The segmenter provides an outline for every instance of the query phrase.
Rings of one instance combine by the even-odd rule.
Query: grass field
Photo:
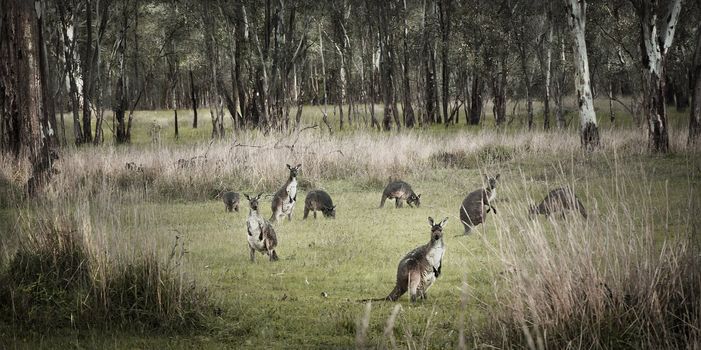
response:
[[[646,133],[620,118],[623,126],[613,127],[602,121],[602,150],[589,154],[580,153],[577,131],[527,132],[517,123],[503,132],[461,126],[446,130],[441,126],[386,134],[363,130],[329,135],[322,127],[293,135],[243,133],[209,145],[210,121],[203,117],[197,130],[181,126],[179,141],[170,139],[169,112],[139,112],[132,146],[68,149],[57,166],[61,172],[40,200],[23,202],[12,196],[11,185],[22,180],[23,168],[3,158],[4,207],[0,212],[4,235],[0,248],[0,264],[7,266],[37,217],[55,221],[68,217],[91,252],[105,259],[103,267],[127,263],[149,250],[166,260],[176,241],[182,243],[182,265],[173,270],[193,281],[212,298],[202,329],[183,332],[124,327],[77,327],[71,314],[51,320],[56,331],[0,325],[0,348],[339,348],[364,347],[450,348],[498,347],[547,348],[569,343],[572,348],[588,347],[578,337],[600,337],[599,346],[624,348],[658,344],[634,331],[617,333],[619,323],[628,323],[630,315],[611,311],[596,298],[605,284],[611,299],[652,291],[661,315],[672,302],[656,291],[683,284],[686,266],[697,266],[700,219],[701,159],[699,149],[686,149],[686,116],[673,114],[672,155],[651,155],[646,148]],[[287,177],[286,163],[302,163],[298,201],[292,220],[277,224],[280,262],[271,263],[259,254],[255,263],[249,262],[245,222],[249,208],[244,198],[240,213],[227,213],[215,194],[223,188],[249,194],[263,192],[262,214],[269,218],[271,196]],[[450,217],[444,234],[447,247],[442,273],[425,300],[411,305],[406,295],[397,302],[361,303],[361,299],[385,297],[394,285],[397,263],[408,251],[429,241],[428,215],[438,220]],[[466,193],[484,186],[483,175],[501,173],[495,206],[499,211],[469,235],[464,237],[458,214],[459,206]],[[572,185],[590,214],[588,221],[577,217],[528,219],[527,207],[542,198],[550,188]],[[421,207],[395,209],[392,203],[379,210],[380,195],[390,176],[408,181],[421,196]],[[337,219],[302,219],[304,194],[315,187],[327,190],[337,206]],[[674,347],[699,337],[699,309],[697,304],[688,323],[694,331],[682,337],[673,332],[665,346]],[[147,131],[152,119],[163,125],[160,145],[153,145]],[[207,154],[207,162],[183,169],[176,167],[177,161]],[[698,303],[699,286],[678,293]],[[316,106],[305,115],[308,125],[319,121]],[[138,174],[123,168],[128,161],[144,166]],[[593,314],[598,316],[590,323],[572,321]],[[577,331],[561,328],[569,322],[582,327]],[[184,125],[191,124],[185,110],[180,114]],[[577,305],[597,305],[592,312]]]

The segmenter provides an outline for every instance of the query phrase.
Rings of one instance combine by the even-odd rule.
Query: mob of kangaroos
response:
[[[492,205],[492,201],[495,199],[497,182],[501,174],[497,174],[495,177],[486,176],[485,178],[488,184],[488,188],[479,189],[468,194],[463,201],[460,207],[459,216],[464,227],[464,234],[468,235],[473,227],[485,222],[486,214],[492,209],[496,215],[497,213],[496,208]],[[485,206],[488,209],[485,211]]]
[[[272,215],[270,221],[276,222],[281,218],[287,215],[289,221],[291,221],[292,212],[296,202],[297,188],[297,174],[302,165],[298,164],[293,167],[288,164],[286,164],[289,171],[289,177],[285,184],[274,194],[272,202]]]
[[[410,185],[403,181],[395,181],[389,183],[385,188],[382,195],[380,206],[380,208],[384,207],[384,204],[387,199],[395,199],[395,207],[399,208],[403,206],[403,202],[406,201],[409,206],[413,208],[412,204],[415,204],[418,208],[420,205],[420,194],[417,195],[412,189]]]
[[[276,234],[271,224],[260,215],[258,211],[258,201],[262,194],[259,194],[255,197],[251,197],[246,194],[243,195],[248,199],[250,208],[247,224],[248,243],[250,250],[250,259],[253,263],[255,260],[255,252],[257,251],[269,256],[270,261],[276,261],[279,259],[275,249],[278,243]]]

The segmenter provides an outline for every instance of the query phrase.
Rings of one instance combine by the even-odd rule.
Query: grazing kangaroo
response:
[[[237,212],[239,211],[239,207],[240,197],[239,193],[228,191],[226,192],[222,192],[220,195],[223,201],[225,206],[225,210],[228,212],[236,211]]]
[[[488,187],[474,191],[468,194],[463,201],[460,210],[459,216],[464,227],[464,233],[465,235],[469,234],[472,228],[484,222],[487,214],[492,209],[496,215],[497,213],[496,208],[490,203],[495,199],[497,182],[501,174],[498,174],[494,177],[485,176],[488,186]],[[487,210],[483,209],[486,205]]]
[[[417,298],[427,299],[427,291],[441,274],[442,261],[445,251],[445,246],[443,240],[443,229],[448,221],[447,217],[439,223],[435,224],[433,218],[429,217],[428,221],[431,227],[430,239],[427,244],[417,247],[405,256],[399,263],[396,278],[396,283],[394,288],[387,297],[379,299],[369,299],[375,301],[379,301],[383,300],[396,301],[408,290],[410,294],[410,298],[411,302],[415,302]]]
[[[541,202],[538,206],[533,205],[529,209],[529,217],[532,218],[539,214],[545,215],[546,217],[559,212],[564,219],[565,215],[565,212],[569,210],[573,210],[577,209],[582,216],[586,219],[587,215],[585,208],[574,192],[570,187],[562,187],[551,190]]]
[[[331,198],[329,194],[322,190],[316,190],[309,192],[306,196],[305,201],[304,214],[303,219],[306,219],[308,217],[309,211],[313,211],[314,218],[318,217],[316,213],[317,210],[321,211],[325,218],[326,217],[335,218],[336,211]]]
[[[296,201],[297,187],[297,173],[301,167],[301,163],[294,167],[293,167],[286,163],[290,173],[287,182],[274,194],[272,202],[272,215],[270,221],[277,222],[279,218],[284,217],[286,214],[290,222],[293,209]]]
[[[389,183],[385,188],[382,195],[380,206],[380,208],[383,208],[384,204],[387,199],[395,199],[395,207],[399,208],[403,206],[403,201],[406,201],[409,206],[412,207],[414,203],[418,208],[420,205],[420,194],[418,195],[414,192],[409,184],[403,181],[395,181]]]
[[[255,252],[257,251],[269,256],[270,261],[276,261],[279,259],[275,249],[278,243],[276,234],[271,224],[258,214],[258,201],[262,195],[260,194],[255,197],[250,197],[246,194],[243,195],[249,200],[250,210],[247,222],[248,243],[250,250],[250,258],[251,262],[255,262]]]

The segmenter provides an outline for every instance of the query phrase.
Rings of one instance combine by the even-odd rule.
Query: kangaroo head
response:
[[[447,223],[448,219],[448,217],[445,218],[440,222],[436,224],[433,219],[432,217],[428,217],[428,221],[431,227],[431,240],[434,241],[438,241],[442,239],[443,235],[443,229]]]
[[[419,207],[420,205],[420,196],[422,195],[413,193],[407,198],[407,203],[416,205],[416,207]]]
[[[244,194],[244,195],[249,202],[250,208],[255,211],[259,210],[258,209],[258,201],[260,198],[262,194],[263,193],[261,193],[254,197],[249,196],[248,194]]]
[[[336,212],[336,205],[334,205],[329,208],[330,207],[325,207],[321,209],[322,212],[324,216],[332,218],[335,218]]]
[[[491,189],[495,189],[497,185],[497,183],[500,177],[500,174],[496,174],[496,176],[492,177],[487,175],[485,178],[488,184],[488,188]]]
[[[290,172],[290,178],[296,178],[297,175],[300,168],[301,168],[302,164],[298,164],[295,166],[294,167],[289,165],[290,164],[286,164],[286,165]]]

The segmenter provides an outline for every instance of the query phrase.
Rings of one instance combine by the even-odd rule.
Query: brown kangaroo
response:
[[[534,205],[529,208],[529,217],[532,218],[539,214],[545,215],[546,217],[559,212],[562,217],[564,217],[566,211],[577,209],[582,216],[586,219],[587,217],[587,213],[583,205],[570,187],[562,187],[551,190],[541,202],[541,203],[536,206]]]
[[[445,246],[443,240],[443,229],[448,221],[447,217],[439,223],[435,224],[433,218],[429,217],[428,221],[431,227],[430,239],[427,244],[417,247],[406,255],[399,263],[397,270],[396,283],[394,288],[387,297],[379,299],[370,299],[376,301],[385,300],[396,301],[405,293],[409,290],[411,302],[415,302],[417,298],[427,299],[427,291],[441,274],[442,261],[445,251]]]
[[[271,224],[258,214],[258,201],[262,195],[260,194],[255,197],[250,197],[246,194],[243,195],[249,200],[250,210],[247,222],[248,243],[250,250],[250,258],[251,262],[255,262],[255,252],[257,251],[269,256],[270,261],[276,261],[279,259],[275,249],[278,243],[276,234]]]
[[[239,193],[228,191],[224,192],[220,195],[225,205],[225,210],[228,212],[236,211],[237,213],[239,210],[239,205],[240,197]]]
[[[324,217],[331,218],[335,218],[336,212],[336,207],[333,203],[332,199],[328,193],[322,190],[314,190],[307,193],[305,200],[304,214],[303,219],[307,218],[310,211],[314,211],[313,212],[314,219],[317,216],[316,211],[321,211]]]
[[[296,179],[298,172],[301,167],[301,163],[294,167],[293,167],[286,163],[290,173],[287,182],[274,194],[272,202],[272,215],[270,221],[277,222],[279,218],[281,218],[287,215],[289,221],[291,221],[291,217],[294,206],[296,202],[297,188],[297,179]]]
[[[384,204],[387,199],[395,199],[395,207],[399,208],[403,206],[403,201],[406,201],[409,206],[412,207],[414,203],[418,208],[420,205],[420,194],[418,195],[414,192],[409,184],[403,181],[395,181],[389,183],[384,190],[381,199],[380,208],[383,208]]]
[[[496,198],[496,187],[500,174],[495,175],[497,176],[491,177],[487,176],[485,177],[489,187],[474,191],[468,194],[463,201],[459,213],[461,221],[464,226],[464,233],[465,235],[469,234],[472,228],[484,222],[487,214],[490,210],[493,210],[494,214],[497,214],[496,208],[490,203]],[[488,209],[485,211],[485,206]]]

